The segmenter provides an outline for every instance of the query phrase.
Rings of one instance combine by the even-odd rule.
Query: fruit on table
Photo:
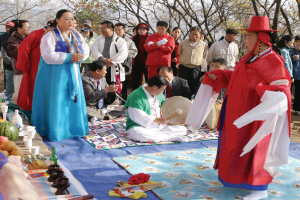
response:
[[[12,150],[9,155],[20,156],[21,156],[22,159],[24,156],[24,154],[22,150],[18,148],[17,148],[13,150]]]
[[[7,141],[8,139],[8,138],[4,136],[0,136],[0,145],[2,145],[4,141]]]
[[[7,157],[11,155],[17,156],[21,156],[22,159],[24,157],[24,153],[23,152],[20,148],[20,147],[15,144],[15,142],[8,140],[4,142],[3,143],[1,147],[1,150],[0,151],[5,151],[5,153],[4,153]]]
[[[0,150],[0,152],[1,152],[7,157],[9,157],[9,152],[5,150]]]
[[[19,135],[19,131],[15,124],[13,124],[13,123],[6,121],[0,123],[0,136],[5,136],[9,138],[7,139],[14,141],[14,142],[18,139]]]
[[[7,141],[6,141],[3,143],[1,148],[4,150],[6,150],[10,152],[11,151],[15,149],[16,147],[17,149],[17,144],[16,146],[15,142],[9,140]]]

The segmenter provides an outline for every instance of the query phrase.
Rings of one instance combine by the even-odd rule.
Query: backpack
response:
[[[124,67],[125,71],[125,73],[129,72],[130,70],[130,69],[127,64],[123,63],[120,64]],[[117,37],[115,41],[115,45],[114,43],[115,47],[116,53],[118,53],[118,49],[116,45],[117,40],[118,42],[119,37]]]

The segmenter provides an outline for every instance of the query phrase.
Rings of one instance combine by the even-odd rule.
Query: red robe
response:
[[[234,184],[240,184],[247,183],[251,185],[265,185],[270,183],[273,178],[264,168],[264,164],[270,140],[270,135],[267,135],[264,139],[259,142],[253,150],[241,157],[242,150],[264,122],[256,121],[251,123],[239,129],[233,124],[235,120],[259,104],[261,97],[266,90],[275,91],[277,90],[285,93],[289,102],[288,117],[290,122],[290,110],[291,102],[290,86],[269,85],[274,81],[284,79],[288,80],[290,85],[291,81],[289,74],[284,66],[284,59],[272,50],[271,54],[266,53],[250,64],[246,62],[249,56],[242,59],[236,66],[234,72],[223,70],[217,70],[207,73],[203,84],[211,85],[216,92],[222,88],[227,88],[225,96],[227,99],[224,124],[222,128],[222,138],[219,143],[218,154],[215,163],[215,169],[219,169],[219,176],[223,181]],[[211,73],[217,76],[216,81],[212,81],[207,75]]]
[[[17,64],[16,66],[18,70],[23,71],[23,76],[21,84],[17,102],[20,107],[25,110],[32,110],[32,100],[36,76],[38,69],[40,58],[41,53],[40,52],[40,47],[41,39],[45,33],[45,29],[41,27],[41,29],[34,31],[27,36],[20,45],[18,49],[18,53]]]

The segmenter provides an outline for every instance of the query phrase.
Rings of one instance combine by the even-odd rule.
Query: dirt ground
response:
[[[292,129],[291,136],[291,140],[296,142],[300,143],[300,116],[295,116],[293,113],[295,111],[292,111],[292,122],[291,125]],[[4,74],[2,71],[0,74],[0,91],[1,93],[4,89]]]

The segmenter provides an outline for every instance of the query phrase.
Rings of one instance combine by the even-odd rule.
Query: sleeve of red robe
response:
[[[19,70],[24,72],[25,73],[30,73],[31,66],[29,56],[31,52],[31,50],[36,48],[36,45],[38,45],[38,43],[36,40],[36,36],[35,32],[33,32],[27,36],[22,42],[18,48],[18,55],[16,67]],[[36,59],[40,59],[38,56]]]

